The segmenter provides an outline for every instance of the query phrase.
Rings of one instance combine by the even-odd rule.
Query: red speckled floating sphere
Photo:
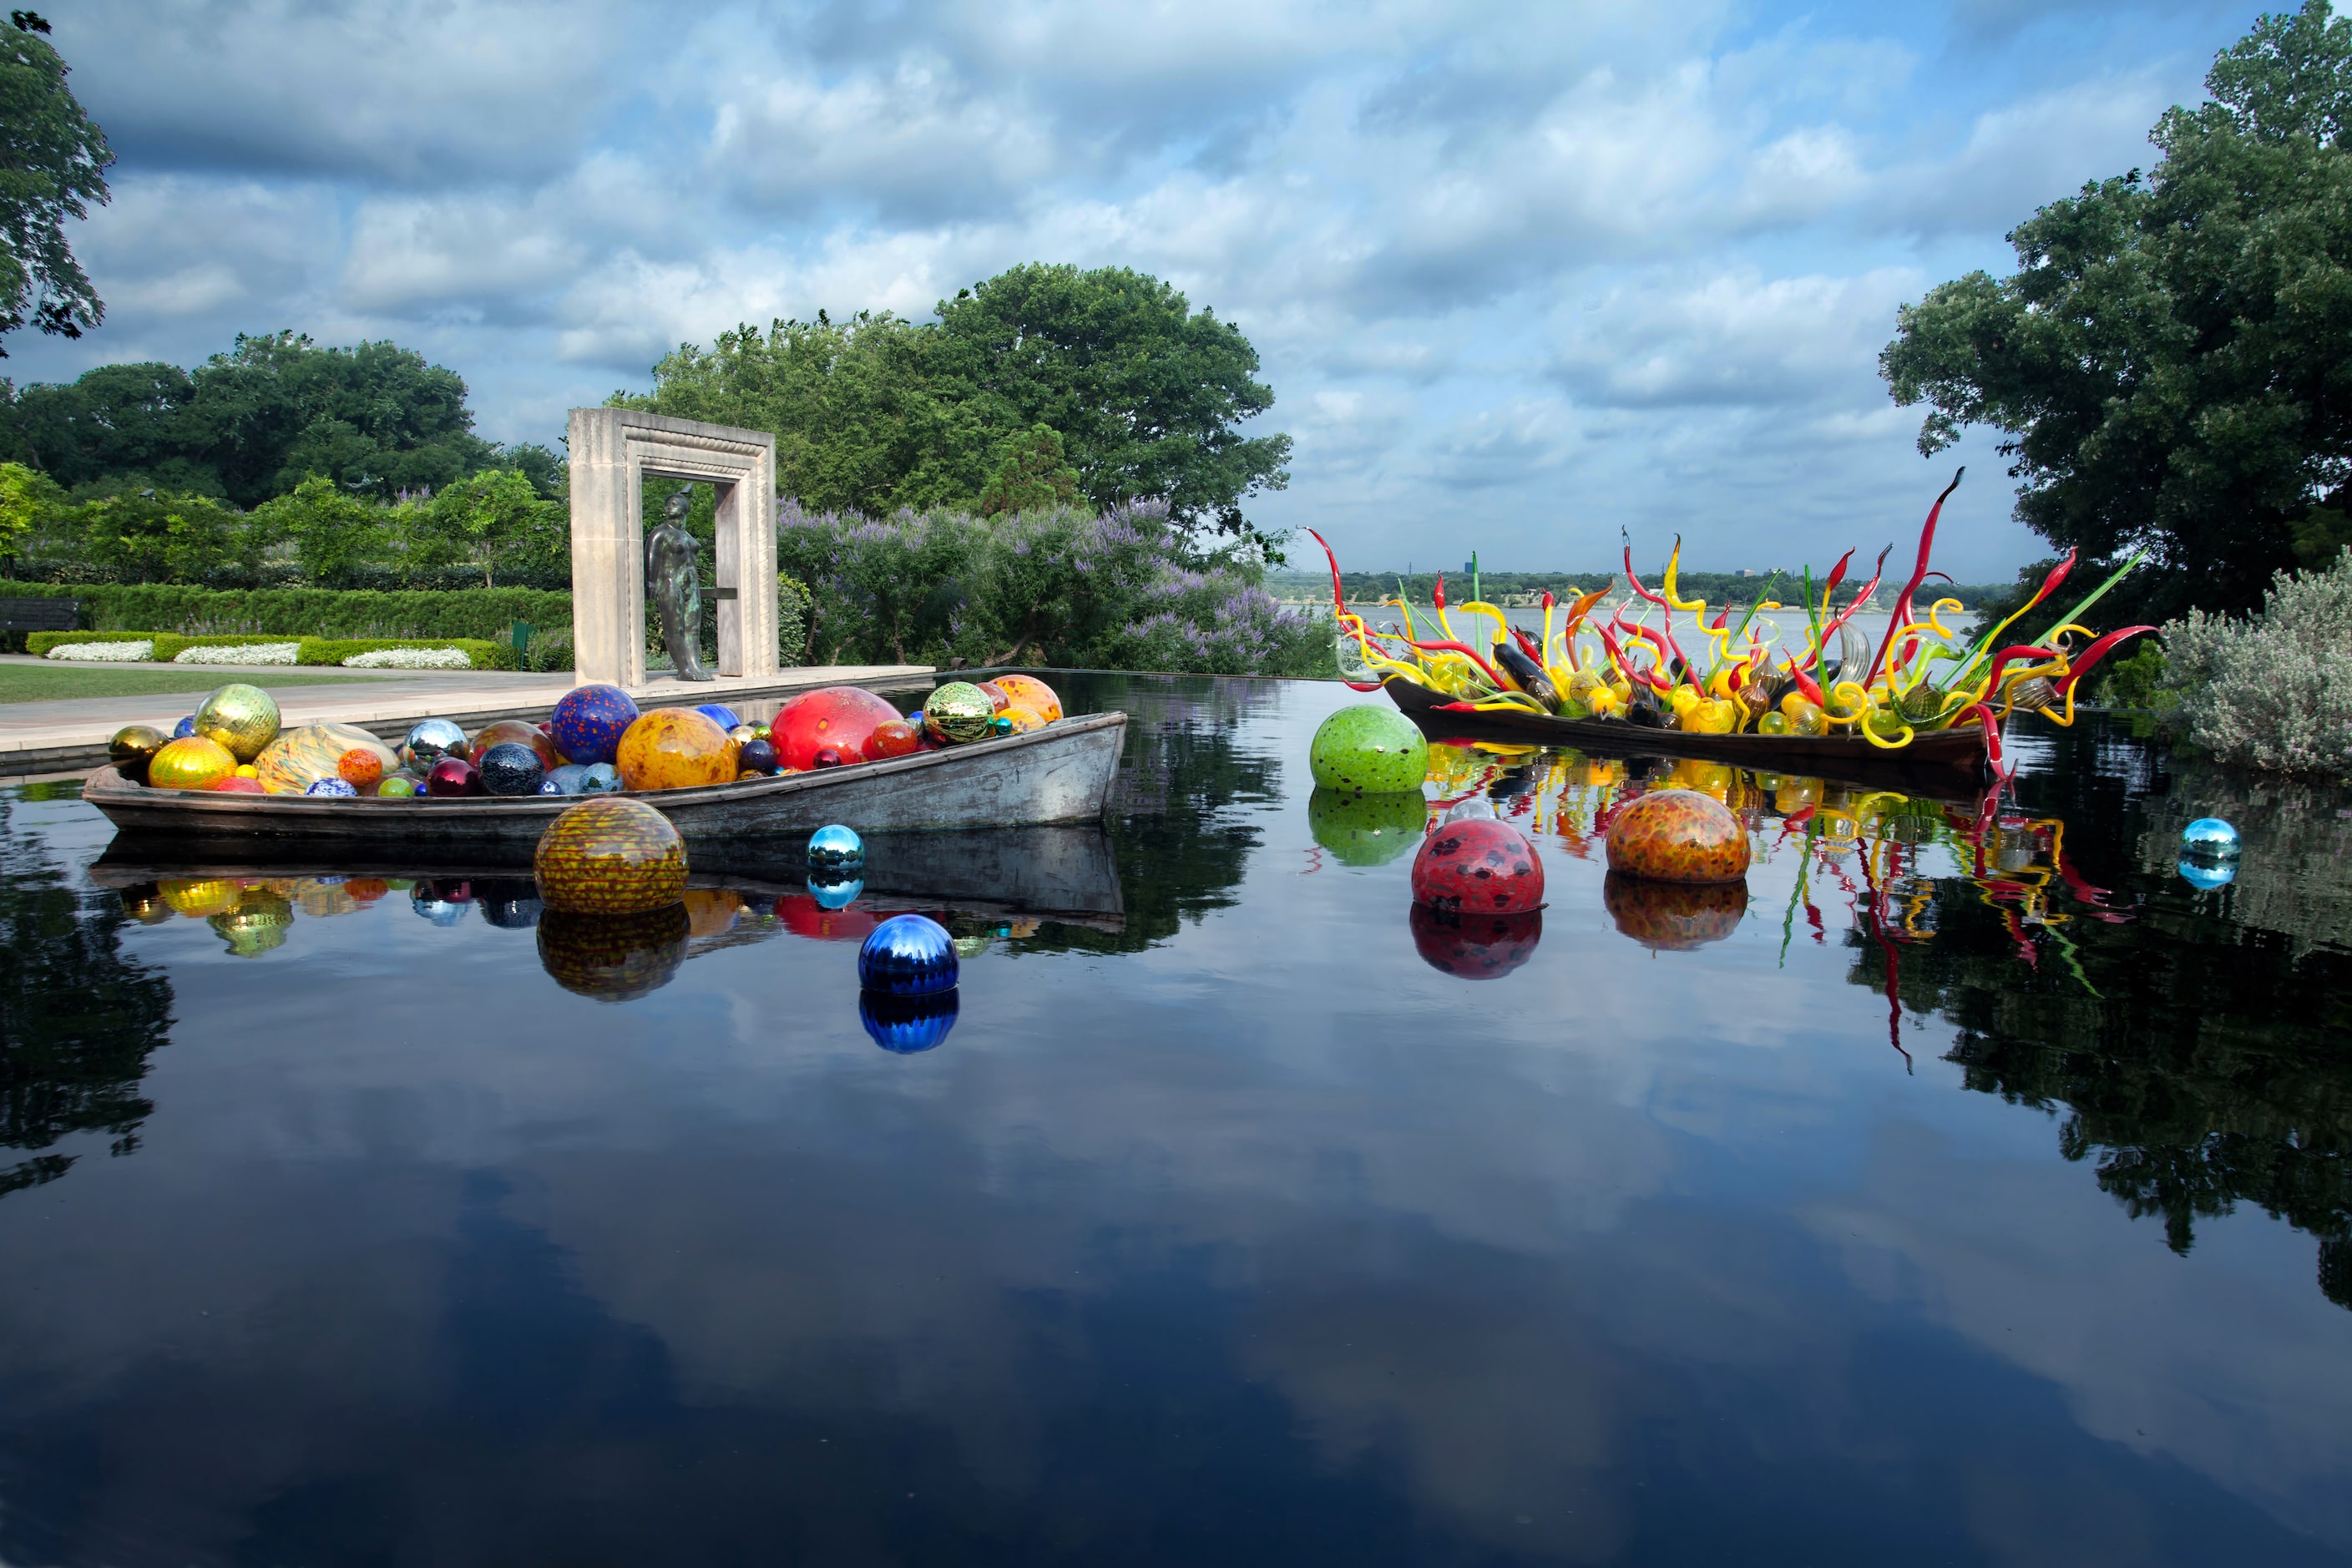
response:
[[[468,743],[467,756],[478,763],[495,745],[509,742],[528,746],[539,755],[543,769],[550,772],[564,764],[566,760],[555,742],[540,726],[520,720],[506,720],[493,722],[474,735]]]
[[[257,778],[243,776],[232,773],[220,779],[209,787],[215,793],[236,793],[262,795],[267,793]]]
[[[1750,846],[1745,827],[1727,805],[1695,790],[1669,789],[1643,795],[1612,817],[1606,833],[1608,863],[1611,869],[1656,880],[1696,884],[1733,882],[1743,879],[1750,862]]]
[[[895,719],[877,725],[865,748],[868,761],[877,761],[911,754],[920,749],[922,736],[915,726],[903,719]]]
[[[576,913],[634,914],[680,903],[685,894],[687,858],[682,840],[675,826],[657,810],[641,800],[602,795],[564,810],[543,832],[534,851],[534,875],[541,896],[549,909]]]
[[[1466,980],[1496,979],[1523,965],[1532,954],[1541,936],[1542,911],[1505,914],[1441,912],[1417,903],[1411,908],[1409,921],[1416,949],[1424,962],[1442,972]]]
[[[1439,825],[1423,841],[1413,862],[1411,879],[1414,902],[1442,912],[1517,914],[1538,909],[1544,900],[1544,871],[1532,846],[1512,826],[1498,821],[1472,819]]]
[[[1737,929],[1747,908],[1748,891],[1743,881],[1700,884],[1659,881],[1612,871],[1604,879],[1603,903],[1619,932],[1654,951],[1687,951],[1724,940]]]
[[[648,710],[629,726],[617,747],[617,768],[626,787],[634,791],[654,791],[732,783],[740,772],[739,745],[714,720],[694,709],[669,707]]]
[[[866,745],[879,725],[902,720],[895,706],[875,693],[856,687],[830,687],[805,693],[785,705],[771,723],[772,739],[785,767],[803,772],[814,766],[819,747],[832,747],[845,764],[866,761]]]

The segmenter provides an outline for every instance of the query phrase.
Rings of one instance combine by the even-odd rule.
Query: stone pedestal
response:
[[[710,481],[717,489],[716,583],[703,584],[706,609],[716,608],[719,674],[765,678],[777,671],[778,605],[774,437],[770,434],[615,408],[582,408],[570,411],[569,437],[575,674],[581,683],[605,682],[634,689],[646,682],[644,479]]]

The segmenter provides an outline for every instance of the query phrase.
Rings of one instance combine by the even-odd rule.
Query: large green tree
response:
[[[1902,312],[1880,365],[1898,404],[1929,405],[1918,445],[1932,455],[1973,423],[1999,428],[2019,487],[2018,516],[2056,545],[2104,562],[2146,549],[2152,565],[2126,584],[2110,612],[2157,619],[2195,605],[2237,612],[2258,605],[2274,570],[2335,549],[2352,495],[2352,23],[2331,19],[2326,0],[2308,0],[2298,13],[2266,16],[2218,59],[2207,79],[2210,101],[2166,112],[2151,134],[2162,159],[2044,207],[2011,234],[2020,270],[1999,280],[1979,270],[1939,287]]]
[[[91,370],[71,384],[27,385],[0,410],[0,454],[39,468],[69,489],[121,491],[148,488],[213,495],[245,508],[291,491],[308,477],[323,477],[353,495],[379,498],[443,488],[492,466],[521,468],[545,494],[561,481],[552,455],[534,447],[503,452],[473,432],[465,383],[456,373],[389,342],[322,349],[303,334],[240,335],[234,348],[189,371],[166,363],[115,364]]]
[[[105,204],[110,196],[103,171],[114,161],[100,128],[89,121],[66,84],[68,68],[46,37],[50,26],[36,13],[16,9],[0,30],[0,339],[32,320],[45,332],[74,339],[103,319],[103,304],[72,253],[62,228],[65,218],[84,218],[90,202]]]

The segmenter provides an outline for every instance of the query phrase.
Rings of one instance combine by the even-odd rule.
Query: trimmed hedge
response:
[[[170,584],[64,584],[0,582],[0,597],[65,597],[81,601],[84,618],[95,632],[164,626],[185,634],[227,622],[242,628],[230,641],[313,637],[343,639],[364,637],[505,640],[518,619],[543,632],[570,631],[572,596],[568,593],[520,588],[469,589],[447,592],[295,589],[217,590]]]
[[[228,647],[297,641],[297,665],[339,667],[344,659],[358,654],[393,648],[454,648],[466,654],[474,669],[512,670],[517,666],[512,646],[486,639],[457,637],[415,639],[295,637],[284,635],[242,634],[192,637],[140,631],[45,632],[27,636],[27,652],[44,658],[52,648],[69,644],[154,641],[153,663],[171,664],[181,651],[193,647]]]

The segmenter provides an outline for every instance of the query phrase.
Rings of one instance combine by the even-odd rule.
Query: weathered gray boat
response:
[[[865,834],[1095,821],[1103,817],[1123,744],[1127,715],[1115,712],[1063,720],[1027,733],[874,763],[723,784],[634,795],[662,810],[690,845],[802,837],[827,823],[846,823]],[[530,849],[548,824],[578,798],[559,796],[392,799],[234,794],[152,788],[125,778],[110,764],[89,773],[81,795],[124,831],[212,840],[260,838],[355,845],[396,841],[405,848]]]

